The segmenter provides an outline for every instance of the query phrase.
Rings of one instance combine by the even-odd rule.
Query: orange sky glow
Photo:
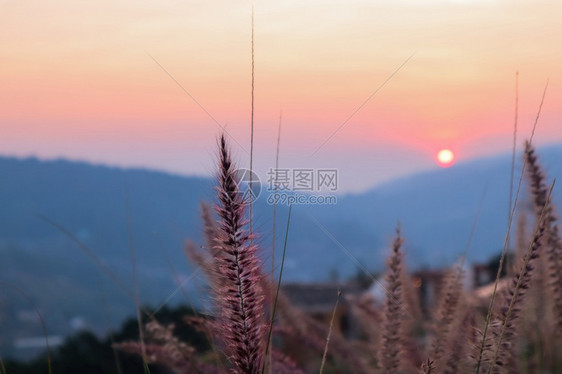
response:
[[[359,191],[398,176],[437,167],[434,154],[445,147],[454,151],[457,164],[474,158],[510,152],[514,119],[515,71],[519,71],[519,140],[529,136],[547,78],[549,85],[536,136],[538,145],[562,142],[562,51],[560,47],[562,4],[554,1],[465,1],[441,0],[420,2],[411,0],[293,1],[254,1],[256,85],[255,150],[257,169],[262,173],[273,164],[280,110],[283,114],[281,162],[285,167],[338,167],[343,192]],[[53,2],[0,2],[0,155],[59,157],[116,165],[149,167],[184,174],[212,174],[215,139],[221,128],[151,59],[155,59],[178,82],[231,134],[240,163],[248,164],[250,101],[250,43],[252,2],[219,0],[214,2],[102,1],[87,3],[64,0]],[[411,55],[411,59],[315,154],[318,147]]]

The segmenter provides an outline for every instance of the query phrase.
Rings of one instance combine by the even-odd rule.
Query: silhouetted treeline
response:
[[[112,349],[112,342],[138,341],[139,335],[137,319],[131,318],[124,323],[121,328],[110,336],[101,339],[89,331],[83,331],[66,339],[62,345],[51,350],[52,374],[120,374],[136,374],[144,372],[144,365],[141,357]],[[184,322],[185,317],[193,314],[193,309],[183,306],[175,308],[162,308],[156,315],[157,320],[164,325],[175,324],[174,334],[194,347],[199,351],[204,352],[210,348],[204,335],[196,331]],[[45,353],[30,362],[21,362],[9,360],[4,363],[6,372],[12,374],[48,374],[47,354]],[[149,365],[150,374],[170,374],[171,370],[155,365]],[[143,325],[151,320],[145,315],[143,319]]]

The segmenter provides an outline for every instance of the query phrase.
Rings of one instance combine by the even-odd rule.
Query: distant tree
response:
[[[501,257],[501,250],[499,253],[490,258],[490,259],[486,264],[486,268],[487,266],[489,272],[495,277],[499,268],[499,265]],[[513,251],[507,251],[506,255],[502,269],[501,276],[502,278],[508,274],[508,266],[514,266],[515,256]]]

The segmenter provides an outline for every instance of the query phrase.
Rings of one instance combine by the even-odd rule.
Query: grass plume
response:
[[[380,373],[394,373],[398,372],[400,365],[400,355],[402,350],[401,345],[402,345],[401,336],[403,299],[401,277],[403,256],[401,249],[403,242],[399,228],[397,228],[396,236],[392,244],[392,252],[387,262],[388,267],[388,271],[385,278],[386,284],[386,298],[384,310],[384,318],[382,338],[382,343],[380,346]]]
[[[435,320],[435,334],[432,340],[432,358],[439,363],[443,357],[446,350],[451,329],[454,320],[458,309],[459,301],[462,291],[462,284],[461,277],[463,273],[461,268],[453,267],[447,275],[443,286],[442,295],[438,303]]]
[[[537,215],[541,215],[541,210],[543,212],[546,228],[546,237],[544,249],[547,261],[548,283],[550,287],[550,294],[556,320],[557,330],[562,332],[562,242],[558,231],[557,220],[558,220],[552,204],[547,204],[547,199],[549,191],[546,185],[544,172],[540,166],[533,146],[528,141],[525,145],[525,155],[528,165],[528,173],[530,185],[535,207],[535,211]]]
[[[260,372],[263,361],[264,347],[265,318],[263,301],[264,297],[260,282],[260,262],[256,254],[257,246],[252,243],[250,234],[246,228],[248,221],[245,217],[245,202],[236,181],[235,167],[231,159],[230,150],[223,134],[219,141],[219,181],[217,189],[218,202],[217,212],[220,219],[217,231],[218,250],[220,254],[216,257],[220,279],[220,284],[215,291],[219,312],[219,318],[222,336],[227,356],[233,365],[235,373],[256,374]]]

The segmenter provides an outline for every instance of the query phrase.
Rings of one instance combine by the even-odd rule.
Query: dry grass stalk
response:
[[[527,210],[521,208],[518,210],[517,221],[517,228],[515,240],[516,244],[515,245],[515,258],[524,258],[525,253],[529,245],[530,240],[529,235],[527,231],[528,223]],[[510,276],[516,271],[517,263],[514,263],[511,272]]]
[[[500,314],[492,327],[492,334],[494,337],[494,349],[489,362],[488,373],[497,372],[511,372],[515,359],[514,338],[517,331],[517,323],[520,316],[521,308],[528,289],[531,283],[531,279],[534,268],[534,262],[538,258],[546,228],[546,216],[543,214],[549,209],[548,197],[545,203],[544,210],[540,217],[530,247],[521,262],[518,270],[512,279],[507,290],[504,306],[500,309]]]
[[[556,320],[557,330],[562,332],[562,241],[558,232],[557,222],[557,218],[553,205],[549,204],[543,213],[545,217],[546,225],[546,239],[544,248],[545,252],[548,276],[548,281],[550,288],[554,313]],[[548,189],[545,182],[545,176],[538,162],[533,146],[528,141],[525,146],[525,154],[528,166],[527,169],[534,201],[536,214],[540,215],[547,201]]]
[[[245,203],[236,180],[235,167],[231,159],[230,152],[223,134],[220,139],[219,170],[219,185],[217,189],[218,201],[217,212],[220,218],[217,234],[217,251],[221,254],[215,257],[218,266],[216,270],[220,285],[215,290],[219,313],[218,318],[226,355],[234,366],[234,373],[245,374],[256,374],[261,372],[265,347],[264,335],[266,331],[265,313],[263,304],[264,296],[261,286],[260,262],[256,254],[257,246],[251,243],[250,234],[246,228],[248,222],[245,216]]]
[[[381,373],[395,373],[399,372],[401,360],[402,346],[402,341],[401,336],[402,332],[403,308],[403,299],[401,277],[403,256],[401,251],[402,241],[399,227],[392,245],[392,252],[387,262],[388,270],[385,277],[386,285],[386,298],[384,310],[384,322],[382,328],[382,344],[380,344],[380,351],[379,364]]]
[[[476,344],[476,336],[473,332],[474,318],[474,313],[470,308],[462,318],[458,319],[457,323],[452,325],[454,329],[451,333],[448,340],[448,345],[442,358],[442,364],[437,372],[444,374],[454,374],[468,371],[468,362],[467,358],[471,344]]]
[[[323,373],[324,367],[326,362],[326,358],[328,353],[329,345],[333,330],[334,321],[336,316],[337,309],[341,295],[341,291],[339,289],[335,305],[333,310],[332,315],[329,326],[328,334],[326,340],[324,351],[319,372],[321,374]]]
[[[419,338],[423,333],[425,321],[421,307],[420,295],[419,288],[414,287],[414,281],[404,265],[402,267],[401,278],[403,297],[407,313],[404,317],[402,331],[403,336],[402,340],[405,356],[404,369],[410,367],[411,371],[417,371],[423,361],[423,353],[425,349],[420,344]]]
[[[457,314],[459,301],[462,291],[462,276],[463,272],[459,265],[452,268],[450,272],[446,276],[437,308],[435,312],[434,323],[434,329],[435,333],[432,340],[431,356],[437,363],[441,362],[448,345],[451,330],[451,326]]]
[[[427,361],[423,362],[419,371],[419,373],[426,374],[431,374],[436,373],[436,369],[437,369],[433,360],[430,360],[428,357]]]

